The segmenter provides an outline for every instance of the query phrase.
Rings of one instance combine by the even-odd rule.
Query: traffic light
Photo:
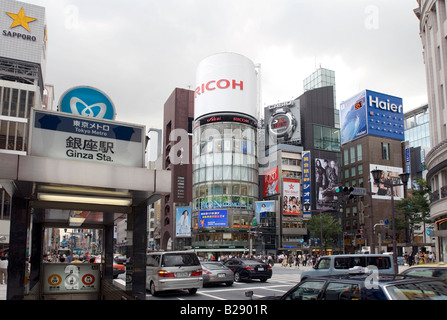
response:
[[[338,186],[335,191],[337,196],[344,201],[352,199],[357,195],[355,191],[355,188],[351,186]]]

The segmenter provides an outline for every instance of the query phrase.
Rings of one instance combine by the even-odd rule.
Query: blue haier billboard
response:
[[[368,90],[364,90],[351,98],[341,103],[340,108],[341,138],[342,144],[346,143],[357,138],[367,135],[379,136],[404,141],[404,120],[402,98],[389,95]]]

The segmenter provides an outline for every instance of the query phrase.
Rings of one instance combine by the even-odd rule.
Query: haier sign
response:
[[[343,144],[360,137],[367,135],[372,135],[404,141],[404,120],[402,98],[389,95],[368,90],[364,90],[346,101],[342,102],[340,107],[341,127],[341,140]]]

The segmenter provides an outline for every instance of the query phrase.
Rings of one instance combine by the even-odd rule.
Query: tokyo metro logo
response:
[[[111,101],[106,94],[99,90],[91,87],[76,87],[65,92],[62,96],[59,102],[60,111],[77,115],[101,119],[105,119],[114,120],[115,116],[115,109]]]

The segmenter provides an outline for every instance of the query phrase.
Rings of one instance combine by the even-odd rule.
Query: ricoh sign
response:
[[[364,90],[351,98],[341,103],[340,109],[341,127],[341,139],[343,144],[360,137],[367,135],[372,135],[404,141],[404,119],[402,98],[397,97],[369,90]]]
[[[196,120],[202,116],[216,113],[229,112],[242,113],[257,118],[257,78],[255,68],[253,62],[247,58],[241,55],[233,53],[219,53],[203,59],[196,70],[196,84],[194,96],[194,116]]]

